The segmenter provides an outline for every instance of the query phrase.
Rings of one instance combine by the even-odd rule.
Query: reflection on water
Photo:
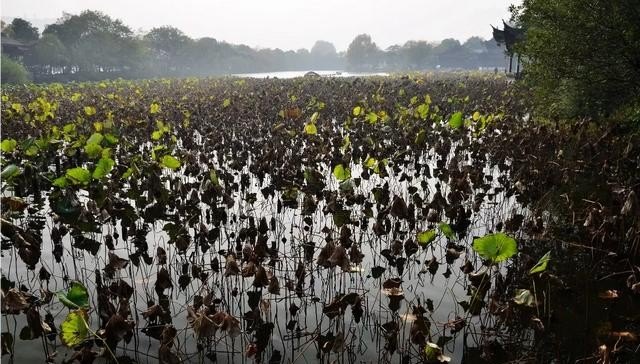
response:
[[[124,281],[134,292],[129,302],[135,326],[134,334],[127,343],[121,342],[116,355],[129,357],[140,363],[154,363],[158,361],[159,331],[167,323],[178,329],[175,351],[186,362],[252,362],[247,354],[255,343],[247,332],[257,317],[270,332],[265,348],[261,348],[263,361],[280,362],[416,362],[422,357],[413,341],[416,321],[424,310],[429,341],[439,343],[455,363],[463,362],[466,346],[476,347],[481,340],[481,326],[488,317],[466,315],[459,302],[467,300],[468,283],[461,269],[466,265],[478,268],[482,265],[469,248],[473,237],[482,235],[498,221],[503,221],[514,212],[514,201],[497,192],[492,202],[487,199],[470,218],[467,233],[450,241],[441,234],[428,247],[420,248],[415,242],[415,233],[433,227],[420,212],[414,227],[405,220],[386,221],[391,232],[382,236],[375,233],[377,220],[365,218],[370,212],[375,216],[381,212],[375,204],[353,205],[350,219],[355,223],[338,228],[327,211],[326,199],[319,202],[315,213],[305,216],[297,206],[283,207],[275,196],[267,196],[260,192],[271,184],[268,177],[260,181],[246,169],[235,175],[235,182],[247,187],[234,195],[233,205],[226,210],[227,218],[219,226],[209,222],[214,211],[206,204],[194,200],[192,207],[200,209],[201,224],[183,223],[193,241],[183,253],[178,250],[163,218],[147,215],[139,199],[127,198],[125,190],[119,197],[124,198],[144,217],[124,229],[122,222],[102,224],[101,232],[84,235],[100,243],[95,255],[78,247],[76,239],[67,234],[58,247],[50,238],[54,224],[48,204],[21,220],[27,223],[37,218],[47,222],[42,232],[44,240],[41,263],[53,278],[40,282],[37,271],[28,271],[13,249],[3,251],[1,274],[32,292],[42,288],[55,292],[64,289],[70,280],[82,281],[90,291],[92,328],[98,330],[98,281],[114,295]],[[417,175],[411,182],[371,175],[368,180],[362,179],[362,166],[352,166],[352,178],[361,182],[351,193],[370,197],[382,187],[384,198],[400,197],[405,201],[450,193],[449,187],[437,178],[425,178],[409,169],[405,173]],[[269,223],[263,237],[271,251],[263,264],[281,283],[279,295],[255,286],[253,273],[248,277],[235,276],[225,277],[225,255],[234,251],[241,270],[250,269],[245,256],[252,253],[251,232],[262,220]],[[188,306],[204,297],[214,300],[216,308],[240,319],[241,335],[234,337],[221,332],[199,344],[188,322]],[[41,359],[57,351],[57,360],[71,355],[57,340],[22,340],[20,334],[26,324],[23,315],[6,315],[3,327],[15,337],[15,362]],[[328,244],[345,246],[352,262],[326,269],[316,264]],[[51,304],[44,305],[41,314],[51,314],[58,325],[69,311],[54,298]],[[160,270],[166,267],[173,287],[166,290],[166,296],[159,298],[155,288]],[[110,261],[109,253],[132,261],[123,269],[117,270],[110,279],[104,269]],[[141,314],[158,302],[170,313],[164,319],[147,321]],[[186,187],[198,181],[164,171],[165,189],[177,183]],[[341,190],[326,165],[321,172],[330,191]],[[432,151],[423,156],[422,162],[434,169],[439,156]],[[155,256],[160,247],[167,252],[167,264],[159,264],[158,258],[145,262]],[[400,288],[383,289],[391,281],[401,281]],[[356,300],[332,310],[346,296]],[[108,239],[113,239],[113,251],[106,249]],[[498,169],[487,170],[497,181]],[[146,249],[139,251],[141,237]],[[206,233],[204,247],[198,243]],[[87,205],[87,197],[80,196],[80,201]],[[187,192],[185,201],[193,197]]]

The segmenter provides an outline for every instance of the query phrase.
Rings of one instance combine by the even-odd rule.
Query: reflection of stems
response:
[[[18,340],[13,340],[13,335],[10,336],[12,336],[10,352],[10,356],[11,362],[13,362],[15,349],[15,342]],[[9,326],[8,315],[3,315],[5,319],[6,323],[7,332],[12,333],[8,330]],[[17,323],[14,315],[14,326],[13,333],[15,334]],[[4,345],[4,341],[3,339],[3,343]]]
[[[118,364],[118,362],[117,358],[113,352],[111,350],[109,346],[104,339],[100,337],[97,333],[92,330],[86,320],[80,314],[80,317],[85,326],[91,335],[100,340],[104,345],[106,349],[110,354],[114,360],[116,364]]]
[[[490,274],[491,276],[491,272],[489,271],[485,276],[484,274],[476,290],[472,296],[469,304],[470,306],[468,312],[467,310],[467,315],[471,314],[471,306],[479,293],[480,293],[481,289],[486,278],[488,277],[491,279]],[[468,318],[468,316],[465,316],[465,322]]]
[[[537,292],[535,282],[535,281],[532,277],[533,290],[536,310],[537,312],[537,316],[540,317],[540,314],[538,305]]]
[[[549,326],[551,317],[550,318],[551,306],[551,297],[548,297],[548,303],[545,308],[547,315],[547,326]],[[551,290],[550,283],[551,282],[547,281],[548,286],[547,291],[550,296],[551,294]]]

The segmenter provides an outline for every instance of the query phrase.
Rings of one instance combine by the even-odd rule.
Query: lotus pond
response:
[[[588,121],[569,125],[533,122],[525,93],[501,77],[464,74],[395,77],[260,79],[239,78],[125,81],[2,88],[2,362],[127,363],[299,363],[549,363],[627,363],[639,359],[640,309],[640,202],[640,137],[619,127],[598,126]]]

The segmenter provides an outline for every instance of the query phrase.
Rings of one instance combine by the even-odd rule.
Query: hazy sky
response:
[[[199,0],[156,0],[152,1],[122,0],[2,0],[0,7],[2,17],[20,17],[37,20],[33,23],[39,25],[44,20],[52,21],[61,16],[63,11],[76,14],[86,9],[99,10],[114,18],[120,19],[135,31],[147,31],[155,26],[170,25],[177,27],[193,38],[208,36],[235,44],[242,43],[250,46],[287,49],[311,48],[315,41],[320,39],[332,42],[339,51],[344,50],[357,34],[366,33],[383,49],[394,44],[401,44],[410,39],[436,41],[451,37],[463,40],[475,34],[487,39],[491,37],[490,24],[498,25],[502,19],[509,20],[508,5],[522,0],[285,0]]]

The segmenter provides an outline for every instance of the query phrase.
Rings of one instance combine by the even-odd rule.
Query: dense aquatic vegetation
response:
[[[240,78],[126,81],[4,88],[2,95],[2,353],[18,363],[31,357],[21,347],[37,348],[38,359],[90,363],[99,357],[113,362],[355,362],[364,361],[405,362],[570,362],[578,359],[624,363],[637,357],[640,228],[639,137],[618,127],[532,123],[526,96],[501,77],[456,74],[432,76],[266,80]]]

